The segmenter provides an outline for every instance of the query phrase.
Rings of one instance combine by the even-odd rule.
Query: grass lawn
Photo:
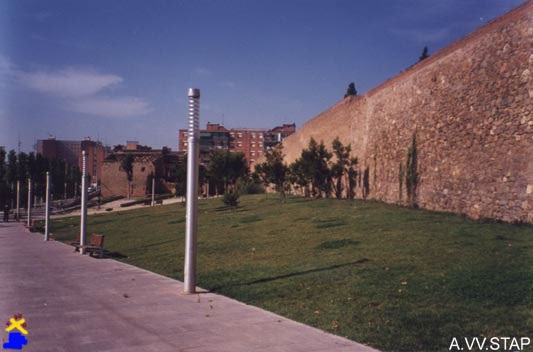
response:
[[[476,222],[457,215],[409,209],[371,201],[341,201],[326,199],[315,200],[293,197],[281,205],[274,195],[241,196],[241,206],[234,211],[223,208],[220,199],[200,200],[198,251],[199,286],[379,349],[409,351],[448,350],[453,337],[533,337],[533,226]],[[116,259],[177,279],[182,279],[184,256],[185,207],[175,204],[88,217],[88,231],[106,234],[105,249],[116,254]],[[73,240],[79,235],[79,217],[52,220],[52,232],[56,240]]]

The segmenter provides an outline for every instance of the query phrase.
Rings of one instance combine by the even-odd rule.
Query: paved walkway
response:
[[[279,352],[283,351],[306,352],[323,352],[374,351],[370,348],[298,323],[265,311],[216,294],[181,295],[183,283],[110,259],[96,259],[73,252],[71,247],[55,241],[44,242],[42,235],[27,232],[20,224],[0,224],[0,326],[4,326],[10,316],[19,312],[27,319],[28,345],[24,346],[23,351],[57,352],[110,351],[147,352],[151,351],[232,352]],[[7,342],[8,334],[2,327],[0,335]]]
[[[147,208],[151,205],[138,204],[127,207],[121,207],[120,205],[124,203],[130,202],[135,199],[120,199],[115,201],[103,204],[99,209],[97,206],[89,207],[86,214],[91,215],[109,213],[108,209],[112,209],[112,212],[125,211],[142,208]],[[80,210],[78,209],[70,212],[66,214],[59,214],[50,216],[52,219],[70,217],[76,216],[80,216]],[[181,202],[183,201],[182,197],[175,197],[171,198],[162,200],[162,204],[158,204],[154,206],[173,204]]]

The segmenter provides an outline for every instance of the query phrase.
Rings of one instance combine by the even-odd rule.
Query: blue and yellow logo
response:
[[[5,329],[9,334],[9,341],[3,343],[3,348],[6,349],[22,350],[23,345],[26,345],[28,342],[25,335],[28,335],[27,324],[25,318],[20,314],[15,314],[6,324],[7,328]]]

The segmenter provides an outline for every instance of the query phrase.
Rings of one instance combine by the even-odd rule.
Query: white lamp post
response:
[[[49,224],[50,216],[49,212],[50,208],[49,200],[50,196],[50,173],[46,171],[46,201],[45,208],[46,206],[45,213],[45,241],[49,241]]]
[[[87,219],[87,157],[86,152],[84,149],[82,152],[82,179],[81,202],[81,208],[80,231],[80,253],[84,254],[85,251],[83,247],[86,243],[86,239],[87,225],[86,221]]]
[[[186,211],[186,234],[185,257],[184,280],[184,293],[189,294],[195,293],[196,289],[196,249],[197,217],[198,182],[199,132],[199,107],[200,89],[190,88],[188,92],[189,108],[188,150],[187,159],[187,188]]]

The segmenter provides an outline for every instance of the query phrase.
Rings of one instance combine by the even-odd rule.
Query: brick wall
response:
[[[325,142],[330,150],[332,141],[337,135],[345,143],[351,143],[353,152],[360,159],[360,171],[370,168],[370,197],[392,203],[399,202],[399,162],[405,164],[408,149],[414,132],[418,139],[420,184],[418,191],[418,205],[427,209],[463,213],[474,218],[493,218],[508,221],[533,221],[533,21],[533,1],[527,3],[490,23],[362,96],[345,99],[303,125],[301,129],[283,142],[287,162],[293,162],[312,137]],[[359,188],[356,196],[362,196]]]

